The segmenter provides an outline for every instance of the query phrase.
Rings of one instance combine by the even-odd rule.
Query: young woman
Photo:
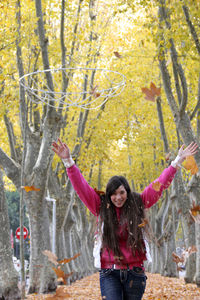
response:
[[[52,149],[62,160],[67,169],[67,173],[72,184],[79,197],[88,208],[98,219],[98,226],[93,253],[96,267],[100,269],[100,284],[102,299],[111,300],[141,300],[144,293],[146,285],[146,278],[143,264],[146,259],[150,258],[148,243],[145,238],[143,223],[145,218],[144,209],[150,207],[157,202],[161,195],[163,190],[168,188],[173,179],[177,169],[187,156],[196,154],[198,147],[196,143],[192,143],[184,149],[184,144],[180,149],[176,158],[169,167],[164,170],[158,179],[145,188],[141,194],[132,192],[126,179],[122,176],[113,176],[109,181],[104,195],[100,194],[92,188],[89,185],[82,175],[71,157],[69,149],[59,138],[58,143],[53,142]]]

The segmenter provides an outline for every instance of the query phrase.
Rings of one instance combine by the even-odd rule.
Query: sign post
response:
[[[20,232],[20,228],[19,226],[16,230],[16,234],[15,232],[16,238],[20,240],[20,234],[21,236]],[[25,226],[24,228],[23,235],[24,240],[27,238],[28,234],[28,230]]]

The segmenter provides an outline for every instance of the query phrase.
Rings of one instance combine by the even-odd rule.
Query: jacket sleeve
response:
[[[142,199],[145,208],[149,208],[153,205],[158,201],[162,194],[163,190],[167,189],[171,183],[174,177],[176,172],[176,168],[170,166],[164,170],[159,177],[148,186],[147,186],[141,194]]]
[[[87,182],[76,165],[74,165],[69,168],[67,168],[67,173],[72,184],[80,199],[86,206],[91,212],[92,214],[96,216],[99,214],[100,206],[100,197],[94,190]]]

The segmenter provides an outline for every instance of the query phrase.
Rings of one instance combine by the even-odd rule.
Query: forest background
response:
[[[56,278],[61,269],[64,280],[73,271],[68,281],[72,281],[94,272],[92,256],[93,236],[95,221],[77,198],[67,177],[64,167],[51,151],[51,143],[60,136],[69,146],[78,166],[92,187],[103,190],[108,179],[115,174],[121,174],[127,177],[133,189],[139,192],[159,175],[175,156],[182,143],[188,144],[195,140],[199,144],[200,120],[200,44],[199,40],[200,24],[200,2],[191,0],[179,1],[114,1],[91,1],[2,0],[0,4],[1,11],[0,48],[1,57],[0,66],[1,140],[0,155],[1,174],[0,211],[0,262],[2,267],[0,271],[0,294],[7,299],[18,299],[21,292],[17,284],[18,276],[13,267],[9,224],[5,191],[17,190],[20,195],[20,205],[21,227],[24,219],[24,206],[29,219],[30,243],[29,293],[40,292],[47,292],[56,288]],[[171,187],[163,196],[161,201],[149,211],[150,241],[153,263],[146,266],[149,271],[167,276],[178,276],[177,264],[171,259],[180,239],[187,253],[185,282],[194,282],[200,286],[200,235],[199,214],[200,196],[199,173],[193,161],[189,171],[182,168],[178,171]],[[90,95],[90,99],[98,99],[107,88],[109,82],[113,86],[117,73],[107,73],[102,80],[100,68],[122,73],[126,79],[125,89],[117,96],[110,98],[95,110],[91,103],[87,109],[56,103],[56,90],[68,95],[74,95],[78,87],[80,96]],[[44,250],[51,250],[52,230],[52,204],[46,201],[47,194],[56,200],[56,254],[59,259],[74,257],[78,253],[82,254],[68,264],[55,267],[44,254]],[[39,76],[27,82],[35,92],[31,97],[19,82],[19,78],[28,73],[55,68],[68,68],[68,72],[46,72],[42,82]],[[47,87],[51,92],[52,97],[49,103],[38,101],[39,88],[47,92]],[[195,157],[197,166],[200,167],[200,152]],[[91,69],[84,72],[77,71],[79,67]],[[22,291],[25,279],[22,271],[21,286]]]

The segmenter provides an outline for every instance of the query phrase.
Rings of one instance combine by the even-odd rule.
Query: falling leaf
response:
[[[103,191],[97,190],[95,187],[94,190],[97,194],[101,196],[101,195],[105,195],[105,192]]]
[[[189,211],[194,222],[198,224],[200,224],[200,205],[195,205],[195,203],[193,200],[193,206]]]
[[[152,183],[152,188],[156,191],[158,192],[158,190],[159,192],[162,185],[159,181],[156,181]]]
[[[122,256],[114,256],[114,259],[117,261],[121,261],[125,258]]]
[[[183,166],[186,170],[190,170],[191,174],[194,175],[198,172],[198,167],[195,160],[193,156],[188,156],[182,164]]]
[[[96,98],[100,97],[101,94],[97,91],[97,86],[98,88],[97,84],[95,87],[91,89],[90,94],[94,96]]]
[[[118,51],[115,51],[113,52],[116,57],[118,58],[122,58],[122,57],[121,53],[120,55]]]
[[[170,152],[168,153],[167,153],[165,157],[165,161],[168,161],[170,158],[172,153]]]
[[[56,255],[50,251],[48,250],[44,250],[42,253],[48,257],[48,260],[52,262],[53,264],[58,265],[58,263],[57,259],[58,259]]]
[[[184,261],[184,259],[185,258],[181,257],[174,252],[172,254],[172,258],[173,260],[176,264],[181,263],[185,262]]]
[[[190,255],[198,251],[197,250],[197,249],[195,245],[191,245],[193,246],[188,247],[188,249],[184,250],[181,254],[181,256],[177,255],[174,251],[172,254],[172,257],[173,261],[177,264],[177,268],[181,265],[185,265],[187,260]]]
[[[21,188],[24,188],[26,192],[35,191],[40,191],[40,189],[35,187],[36,186],[21,186]]]
[[[71,258],[66,258],[57,262],[60,264],[64,264],[68,263],[73,260],[80,256],[80,253],[79,253],[75,255]]]
[[[191,245],[193,246],[188,247],[188,251],[189,255],[193,253],[197,252],[197,247],[195,245]]]
[[[70,274],[65,274],[65,272],[61,269],[60,265],[58,268],[54,268],[54,267],[52,268],[56,274],[57,276],[57,278],[62,278],[63,284],[67,285],[65,284],[67,283],[66,280],[67,278],[73,274],[73,272],[69,273]]]
[[[196,215],[200,214],[200,205],[194,205],[193,203],[193,206],[190,211],[193,216],[198,216]]]
[[[141,88],[142,91],[145,95],[145,99],[150,100],[148,101],[153,101],[153,102],[155,101],[155,97],[158,96],[160,96],[161,92],[161,88],[157,88],[155,84],[152,82],[151,81],[150,88],[151,89],[145,88],[147,87]]]
[[[137,226],[141,228],[144,227],[145,227],[146,224],[148,224],[148,220],[147,219],[143,219],[143,222]]]

